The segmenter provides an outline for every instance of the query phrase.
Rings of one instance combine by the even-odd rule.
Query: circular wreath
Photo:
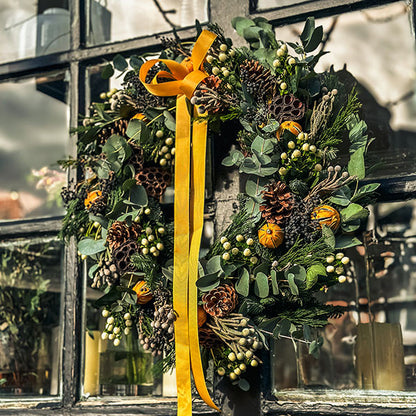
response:
[[[365,122],[359,118],[360,105],[355,88],[348,89],[332,70],[317,74],[314,69],[323,51],[315,52],[322,41],[322,27],[315,27],[314,20],[309,18],[298,42],[288,43],[276,39],[272,26],[262,19],[235,18],[233,26],[249,43],[249,47],[234,48],[217,25],[208,28],[217,35],[203,63],[203,69],[208,75],[195,89],[189,104],[196,105],[201,118],[216,126],[232,122],[241,125],[232,149],[222,164],[236,169],[246,178],[245,192],[238,196],[239,211],[200,262],[198,286],[199,294],[198,319],[200,347],[209,351],[218,375],[227,377],[245,389],[244,371],[261,363],[261,349],[267,349],[272,338],[288,337],[305,340],[313,354],[323,342],[311,329],[325,326],[328,319],[344,313],[341,308],[324,303],[314,295],[349,279],[349,260],[343,250],[361,243],[356,236],[369,213],[364,206],[372,201],[377,184],[360,186],[358,181],[365,177],[364,156],[369,142]],[[107,321],[101,338],[110,340],[117,346],[124,335],[137,338],[144,349],[161,358],[161,368],[168,371],[174,364],[174,323],[177,315],[172,305],[173,245],[173,221],[166,206],[159,204],[175,173],[175,137],[176,97],[158,97],[149,93],[139,78],[139,69],[146,59],[132,55],[129,61],[118,55],[103,71],[103,77],[113,76],[114,68],[124,73],[123,87],[101,93],[102,102],[94,102],[78,130],[78,157],[62,162],[64,167],[77,167],[81,178],[62,190],[62,196],[67,208],[61,235],[66,240],[73,236],[78,240],[79,255],[88,262],[91,286],[106,292],[96,303]],[[176,39],[162,39],[163,49],[160,58],[182,61],[191,55],[191,46]],[[349,143],[346,168],[337,164],[338,146]],[[147,73],[146,82],[151,83],[158,71],[169,72],[162,61]]]

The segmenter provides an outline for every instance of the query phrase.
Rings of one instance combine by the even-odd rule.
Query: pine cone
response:
[[[113,251],[123,244],[128,241],[137,241],[140,235],[141,231],[141,226],[133,222],[131,226],[127,226],[127,224],[121,221],[115,221],[108,230],[107,235],[107,241],[111,250]]]
[[[305,107],[303,103],[293,95],[288,94],[282,96],[278,95],[273,98],[269,104],[269,113],[274,119],[280,123],[284,121],[295,121],[301,119],[304,115],[305,111]]]
[[[255,98],[262,99],[267,95],[273,95],[275,91],[277,83],[277,79],[272,75],[270,70],[263,67],[258,61],[252,60],[245,60],[240,66],[241,81],[245,85],[247,92]]]
[[[263,191],[263,202],[260,206],[260,209],[262,216],[267,222],[282,225],[284,226],[285,221],[291,214],[294,204],[294,198],[288,187],[282,182],[278,181],[267,186],[267,190]]]
[[[135,254],[139,253],[139,248],[138,244],[134,241],[130,240],[125,242],[115,249],[112,255],[113,260],[117,268],[122,274],[136,270],[134,266],[131,262],[131,256]]]
[[[215,334],[210,328],[205,327],[201,327],[200,329],[199,327],[199,341],[200,345],[208,349],[211,349],[216,347],[220,345],[222,342]]]
[[[203,305],[204,310],[209,314],[213,316],[219,317],[223,317],[227,315],[232,312],[235,308],[237,304],[238,296],[233,286],[225,284],[217,287],[218,288],[213,289],[202,297]]]
[[[114,134],[115,134],[126,137],[126,132],[129,121],[129,120],[125,119],[121,119],[115,121],[109,125],[105,127],[97,134],[98,142],[100,145],[104,145],[107,140]]]
[[[138,185],[142,185],[146,190],[147,194],[152,197],[157,199],[161,197],[169,185],[171,181],[171,173],[165,169],[160,168],[156,167],[147,167],[140,172],[136,174],[135,178]]]

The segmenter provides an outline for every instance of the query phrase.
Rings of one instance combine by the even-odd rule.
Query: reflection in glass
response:
[[[250,0],[250,11],[252,12],[259,11],[267,9],[277,9],[302,3],[306,3],[310,1],[308,0]]]
[[[53,75],[41,76],[20,82],[8,82],[0,84],[0,220],[30,218],[60,214],[62,210],[59,194],[61,186],[66,182],[66,174],[56,166],[56,160],[65,158],[68,139],[68,129],[67,82],[63,73]]]
[[[290,341],[278,341],[274,348],[274,368],[273,373],[274,387],[279,390],[290,387],[304,387],[344,389],[358,388],[384,390],[416,390],[416,289],[416,201],[376,204],[369,222],[375,226],[375,234],[367,233],[364,239],[364,245],[345,251],[352,262],[353,274],[346,283],[331,288],[328,292],[332,303],[347,306],[349,310],[340,319],[334,320],[321,332],[325,340],[320,356],[317,360],[309,355],[304,344],[297,344],[295,349]]]
[[[54,239],[35,240],[4,242],[0,244],[0,397],[4,395],[55,395],[59,394],[60,342],[60,303],[61,281],[61,244]]]
[[[97,45],[109,42],[124,40],[140,36],[147,36],[156,33],[166,32],[176,28],[190,26],[194,25],[196,19],[203,22],[208,20],[207,10],[208,6],[208,0],[141,0],[139,5],[136,0],[123,0],[123,2],[116,0],[89,0],[90,26],[88,32],[88,43],[91,45]]]
[[[324,19],[319,19],[316,25],[323,25],[327,38],[323,48],[330,53],[322,57],[316,68],[317,72],[326,71],[333,63],[335,71],[339,72],[344,82],[350,84],[358,82],[359,97],[363,104],[362,115],[368,126],[369,137],[377,137],[376,142],[369,146],[368,162],[370,167],[367,177],[383,177],[402,176],[413,174],[416,157],[416,118],[415,77],[416,55],[414,44],[414,36],[411,32],[410,18],[411,13],[409,4],[400,1],[384,7],[375,8]],[[276,28],[278,39],[294,40],[303,28],[303,23]]]
[[[9,62],[18,59],[28,58],[68,50],[70,43],[70,14],[68,8],[68,0],[40,0],[36,1],[28,0],[0,0],[0,43],[2,47],[0,51],[0,62]]]

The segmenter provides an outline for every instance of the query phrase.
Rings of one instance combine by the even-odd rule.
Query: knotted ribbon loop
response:
[[[211,407],[219,411],[218,407],[213,402],[206,387],[199,347],[197,315],[197,289],[195,284],[198,277],[198,257],[203,225],[207,125],[206,121],[195,122],[192,127],[192,141],[191,137],[191,117],[187,107],[186,98],[190,99],[199,83],[208,76],[201,68],[206,55],[216,37],[212,32],[203,31],[196,41],[191,56],[180,63],[164,59],[152,59],[142,65],[139,75],[141,81],[149,92],[158,96],[177,96],[176,115],[175,169],[174,240],[173,305],[178,317],[175,323],[175,344],[178,399],[178,416],[192,416],[191,367],[196,387],[202,399]],[[168,70],[160,70],[149,83],[145,81],[150,68],[159,63],[163,63]]]

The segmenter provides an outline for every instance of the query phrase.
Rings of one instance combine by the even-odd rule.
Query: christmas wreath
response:
[[[261,18],[251,19],[237,17],[232,22],[238,34],[246,39],[250,46],[234,48],[218,26],[209,24],[209,32],[198,28],[199,36],[194,46],[177,38],[162,38],[163,50],[157,60],[132,55],[128,61],[119,54],[103,70],[102,77],[111,77],[116,69],[124,74],[123,88],[101,93],[102,102],[92,102],[89,113],[76,130],[78,157],[61,162],[63,166],[78,168],[79,179],[62,190],[62,196],[67,208],[61,235],[67,241],[72,237],[77,238],[79,254],[87,262],[90,285],[105,292],[96,303],[107,321],[101,337],[118,345],[122,337],[137,337],[143,349],[160,358],[157,367],[165,372],[180,361],[178,391],[190,391],[189,364],[191,360],[195,382],[203,398],[212,405],[199,370],[200,354],[212,362],[217,374],[228,378],[243,389],[250,388],[244,377],[247,368],[262,365],[262,356],[273,338],[289,337],[309,343],[311,354],[316,354],[323,341],[315,329],[325,326],[329,318],[342,315],[342,308],[328,304],[315,294],[350,278],[349,259],[342,250],[361,244],[357,236],[369,213],[365,206],[373,201],[378,184],[360,185],[366,170],[364,158],[369,142],[366,123],[359,116],[360,105],[355,88],[341,81],[333,70],[317,74],[314,69],[324,50],[317,52],[323,37],[323,27],[316,27],[313,17],[307,20],[299,41],[293,43],[277,40],[271,24]],[[188,278],[192,273],[192,258],[199,249],[201,211],[201,187],[198,183],[204,176],[206,127],[213,140],[225,122],[240,125],[232,149],[222,163],[237,170],[245,179],[245,192],[238,196],[239,210],[205,256],[199,259],[196,283]],[[175,187],[175,222],[168,205],[159,203],[167,188],[174,183]],[[340,144],[349,149],[342,154],[347,166],[341,167],[337,162]],[[191,176],[181,176],[184,164]],[[185,150],[177,151],[188,140]]]

